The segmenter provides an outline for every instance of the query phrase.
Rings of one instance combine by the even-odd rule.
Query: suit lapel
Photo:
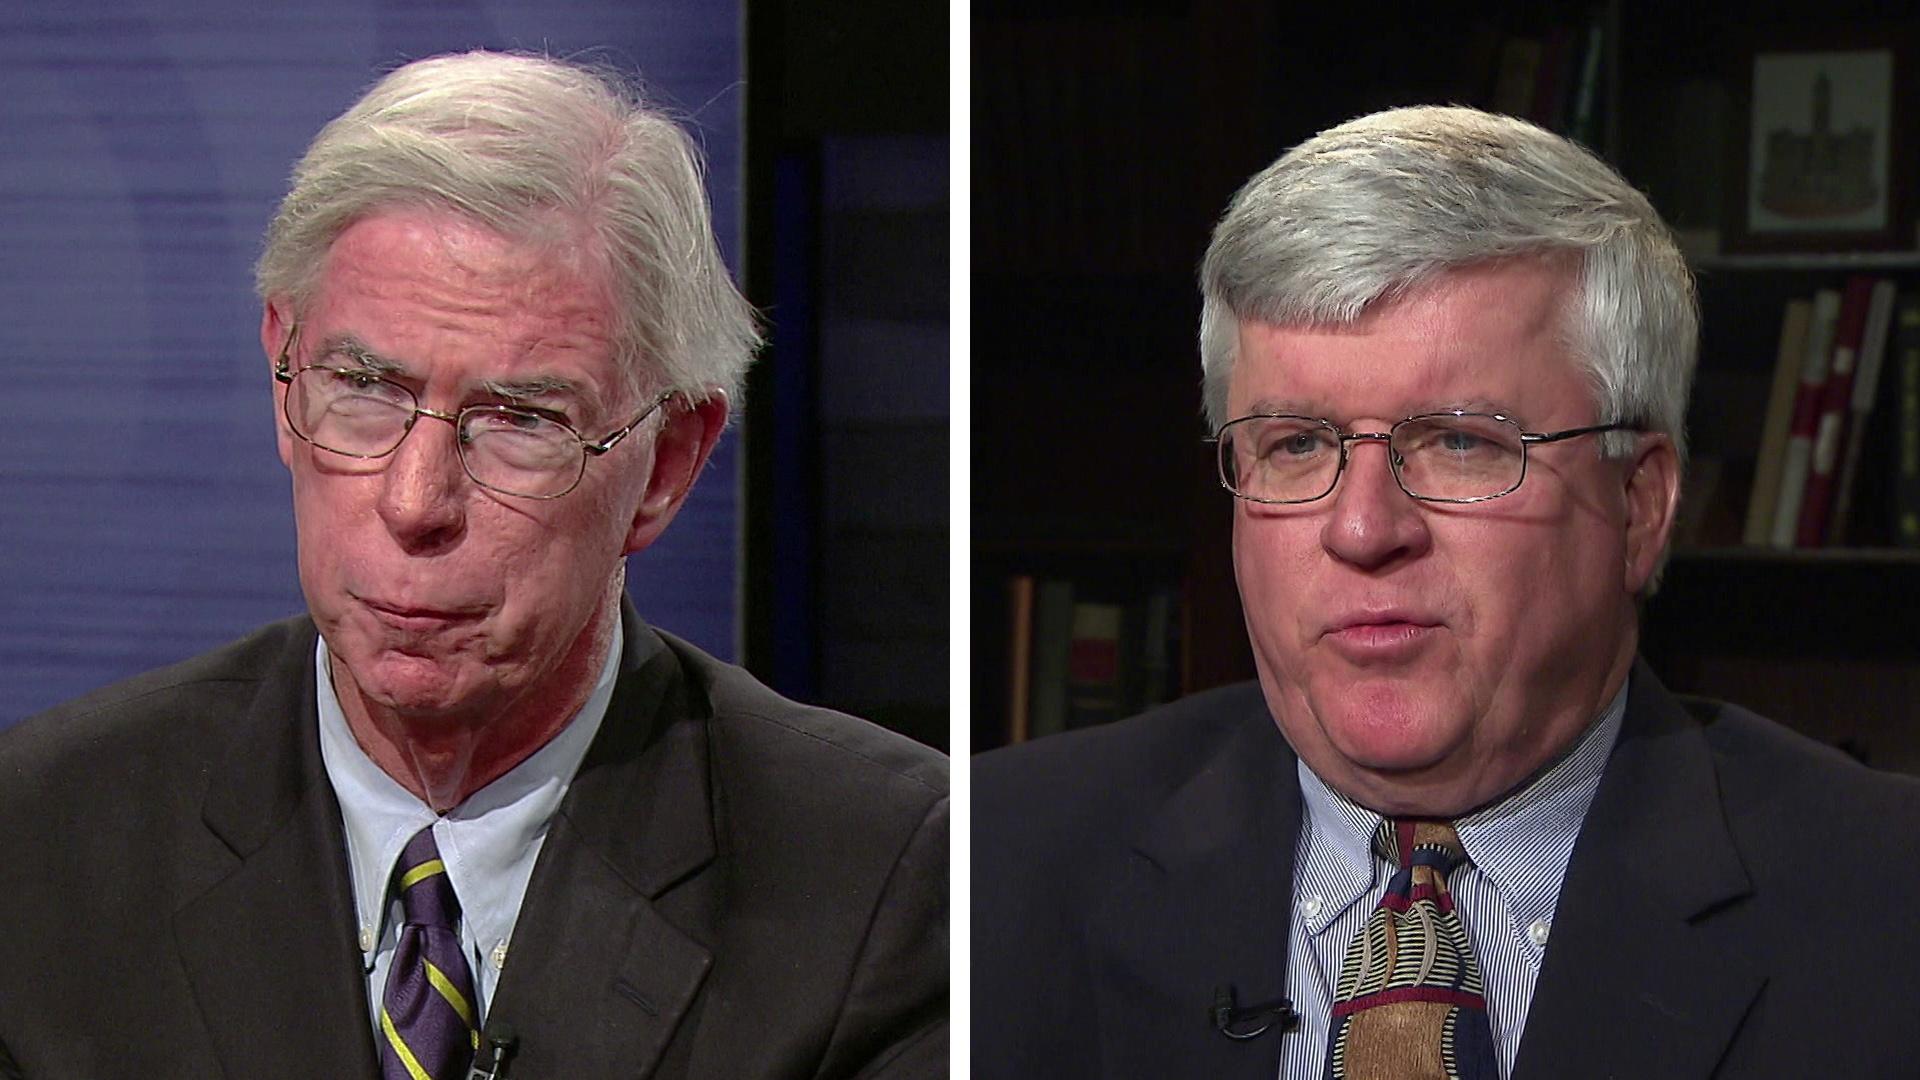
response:
[[[233,871],[174,914],[173,932],[193,993],[229,1080],[309,1075],[323,1061],[332,1076],[374,1075],[376,1070],[360,955],[353,933],[352,902],[339,812],[320,759],[312,668],[315,637],[310,627],[293,638],[264,678],[239,737],[213,775],[202,813],[209,832],[237,859]]]
[[[1751,891],[1723,817],[1715,771],[1703,733],[1643,664],[1635,668],[1625,725],[1570,861],[1515,1069],[1516,1080],[1577,1075],[1708,1077],[1765,981],[1732,940],[1724,940],[1715,917]]]
[[[509,1024],[520,1040],[514,1068],[531,1076],[650,1076],[712,964],[709,951],[662,913],[661,900],[714,858],[715,847],[708,774],[704,697],[684,678],[677,656],[628,610],[624,611],[627,646],[621,677],[600,731],[567,794],[537,860],[488,1019],[489,1030]]]
[[[1103,1075],[1183,1075],[1271,1080],[1277,1073],[1284,1036],[1278,1028],[1242,1042],[1216,1031],[1208,1014],[1219,989],[1230,988],[1239,1007],[1269,1004],[1283,999],[1295,845],[1301,818],[1294,759],[1265,709],[1255,709],[1235,726],[1219,750],[1152,814],[1089,928]]]

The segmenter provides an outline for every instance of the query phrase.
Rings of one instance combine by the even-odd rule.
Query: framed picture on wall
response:
[[[1913,248],[1911,181],[1913,140],[1907,136],[1906,84],[1910,74],[1904,38],[1891,34],[1813,47],[1800,38],[1794,47],[1757,46],[1747,53],[1736,84],[1744,99],[1745,128],[1735,142],[1742,158],[1733,176],[1726,246],[1731,251],[1845,251]]]

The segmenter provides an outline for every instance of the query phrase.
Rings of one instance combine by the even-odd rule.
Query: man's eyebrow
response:
[[[1294,415],[1312,417],[1320,416],[1320,413],[1313,411],[1313,407],[1298,399],[1261,399],[1250,404],[1247,408],[1245,415]]]
[[[572,380],[557,376],[545,375],[514,381],[486,380],[481,384],[485,391],[492,395],[512,400],[518,400],[548,397],[565,397],[582,398],[586,396],[579,384]]]
[[[1509,414],[1511,410],[1488,398],[1470,398],[1440,402],[1426,412],[1457,412],[1503,414]]]
[[[487,394],[510,400],[527,400],[545,397],[566,397],[583,398],[587,396],[577,382],[559,376],[544,375],[516,380],[485,380],[480,385]],[[383,356],[351,334],[341,334],[324,342],[321,356],[349,359],[358,369],[382,376],[406,376],[409,372],[407,365],[397,360]]]
[[[1408,412],[1407,416],[1453,412],[1510,414],[1511,410],[1491,399],[1475,397],[1471,398],[1437,400]],[[1310,403],[1302,399],[1260,399],[1247,406],[1246,415],[1280,414],[1313,417],[1331,417],[1333,414],[1317,403]]]
[[[399,361],[382,356],[352,335],[339,335],[322,342],[321,357],[342,357],[351,361],[361,369],[377,375],[405,375],[407,367]]]

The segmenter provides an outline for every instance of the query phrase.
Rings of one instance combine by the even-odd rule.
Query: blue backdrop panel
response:
[[[0,429],[0,726],[105,682],[205,650],[263,622],[301,610],[287,479],[274,451],[269,369],[260,351],[250,272],[265,225],[305,142],[382,72],[408,59],[470,47],[525,49],[595,59],[641,75],[653,98],[693,125],[708,157],[716,224],[731,261],[739,248],[741,41],[739,4],[712,0],[587,0],[316,3],[285,13],[240,0],[98,0],[0,5],[0,382],[7,394]],[[726,657],[735,654],[738,531],[736,434],[728,436],[691,501],[660,544],[632,560],[629,586],[645,616]]]

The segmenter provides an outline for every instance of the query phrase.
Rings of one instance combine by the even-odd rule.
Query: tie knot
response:
[[[1430,819],[1383,819],[1374,836],[1375,853],[1403,870],[1419,864],[1430,866],[1444,877],[1469,861],[1453,824],[1449,821]]]
[[[396,870],[396,888],[402,904],[405,922],[410,925],[455,928],[459,913],[459,905],[434,839],[431,825],[416,834],[403,849]]]

